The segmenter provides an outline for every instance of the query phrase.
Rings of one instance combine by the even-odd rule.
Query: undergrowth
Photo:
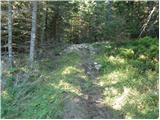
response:
[[[146,37],[141,39],[119,43],[94,44],[93,47],[98,49],[97,53],[94,57],[96,61],[102,65],[98,78],[98,84],[104,88],[103,93],[103,98],[106,104],[112,108],[121,112],[124,116],[124,118],[158,118],[158,73],[158,40],[152,38]],[[54,58],[47,57],[35,62],[32,70],[25,65],[27,60],[27,56],[20,59],[16,58],[16,67],[2,73],[2,74],[6,79],[6,88],[2,91],[1,98],[1,104],[2,102],[1,110],[2,118],[34,118],[38,119],[43,118],[63,118],[65,95],[68,94],[71,96],[81,96],[82,94],[80,86],[78,81],[76,81],[78,76],[84,79],[88,79],[81,68],[76,66],[80,64],[80,56],[75,52],[70,53],[66,53]],[[88,90],[92,90],[90,82],[85,81],[84,88],[82,89]],[[115,116],[120,113],[114,112]]]
[[[7,87],[2,93],[2,100],[1,98],[2,106],[2,118],[56,118],[61,118],[63,114],[63,110],[64,98],[64,93],[68,93],[72,95],[78,95],[78,91],[76,87],[72,86],[67,82],[73,80],[74,76],[75,75],[70,73],[74,72],[72,73],[80,72],[80,70],[79,70],[75,67],[79,61],[79,56],[75,53],[69,53],[71,54],[62,55],[64,56],[60,57],[58,61],[53,61],[49,59],[44,59],[35,63],[32,69],[32,71],[26,66],[21,66],[18,70],[17,74],[21,76],[25,74],[27,76],[22,78],[21,78],[17,86],[13,86],[13,84]],[[72,74],[68,76],[67,75],[67,74]],[[18,77],[17,80],[18,82]]]
[[[98,62],[102,64],[101,72],[99,76],[99,84],[105,88],[104,93],[104,97],[106,104],[111,106],[115,109],[119,110],[123,113],[125,118],[158,118],[158,94],[159,96],[158,89],[158,66],[159,68],[158,61],[158,40],[150,37],[146,37],[140,39],[126,42],[118,44],[119,43],[110,43],[102,45],[95,45],[101,52],[94,57]]]

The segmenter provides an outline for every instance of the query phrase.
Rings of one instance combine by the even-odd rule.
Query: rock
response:
[[[91,55],[94,55],[96,52],[95,53],[96,49],[94,48],[93,47],[91,44],[83,43],[85,44],[74,44],[70,46],[65,49],[64,48],[64,52],[70,53],[71,52],[77,51],[78,52],[82,52],[82,50],[86,50],[90,52]]]
[[[96,64],[95,67],[98,72],[102,66],[101,64]]]

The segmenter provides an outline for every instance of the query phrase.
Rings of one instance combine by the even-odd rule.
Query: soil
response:
[[[77,75],[77,80],[83,94],[84,95],[80,96],[72,97],[68,94],[65,95],[66,100],[65,98],[64,109],[64,114],[63,118],[68,119],[73,119],[71,118],[78,119],[106,119],[113,118],[112,111],[112,109],[104,104],[102,97],[103,98],[102,92],[103,94],[103,88],[97,84],[97,78],[99,70],[97,70],[94,63],[96,63],[95,62],[92,56],[96,51],[92,51],[95,49],[90,49],[86,47],[84,48],[82,48],[79,50],[78,51],[81,57],[81,65],[77,67],[79,67],[83,68],[91,83],[91,86],[87,89],[84,88],[85,84],[85,80],[84,80]]]

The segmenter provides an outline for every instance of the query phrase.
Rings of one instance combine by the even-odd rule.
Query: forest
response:
[[[28,1],[10,0],[0,0],[1,8],[0,12],[1,16],[1,32],[0,43],[1,49],[0,80],[1,94],[1,118],[4,119],[158,119],[159,117],[159,0],[147,1],[132,0],[134,1],[104,0],[99,1],[97,0],[55,0],[51,1],[47,0]]]

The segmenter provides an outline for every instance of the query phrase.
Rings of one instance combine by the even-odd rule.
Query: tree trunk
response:
[[[111,21],[112,19],[112,1],[107,1],[109,2],[108,5],[108,21]]]
[[[36,25],[37,11],[37,1],[33,1],[32,4],[33,4],[32,15],[32,25],[31,34],[30,47],[30,51],[29,62],[30,66],[32,66],[34,58],[35,43],[36,37]]]
[[[44,43],[45,35],[45,31],[46,27],[45,29],[46,25],[46,15],[43,15],[42,21],[43,19],[42,23],[42,27],[41,38],[41,45],[45,44]],[[47,7],[45,4],[44,8],[45,6],[45,10],[46,12],[46,7]]]
[[[140,38],[142,34],[145,30],[148,24],[149,23],[152,16],[154,12],[155,10],[156,12],[156,6],[154,6],[147,19],[147,21],[142,27],[141,33],[139,35]]]
[[[11,68],[12,66],[12,61],[13,63],[12,56],[13,58],[12,53],[12,5],[11,1],[8,1],[8,53],[9,57],[8,55],[9,59],[9,64]]]
[[[46,7],[45,20],[45,41],[49,40],[48,39],[47,35],[48,36],[47,32],[48,34],[47,30],[48,32],[48,20],[47,22],[48,18],[48,7],[47,6],[48,4],[46,0]]]

